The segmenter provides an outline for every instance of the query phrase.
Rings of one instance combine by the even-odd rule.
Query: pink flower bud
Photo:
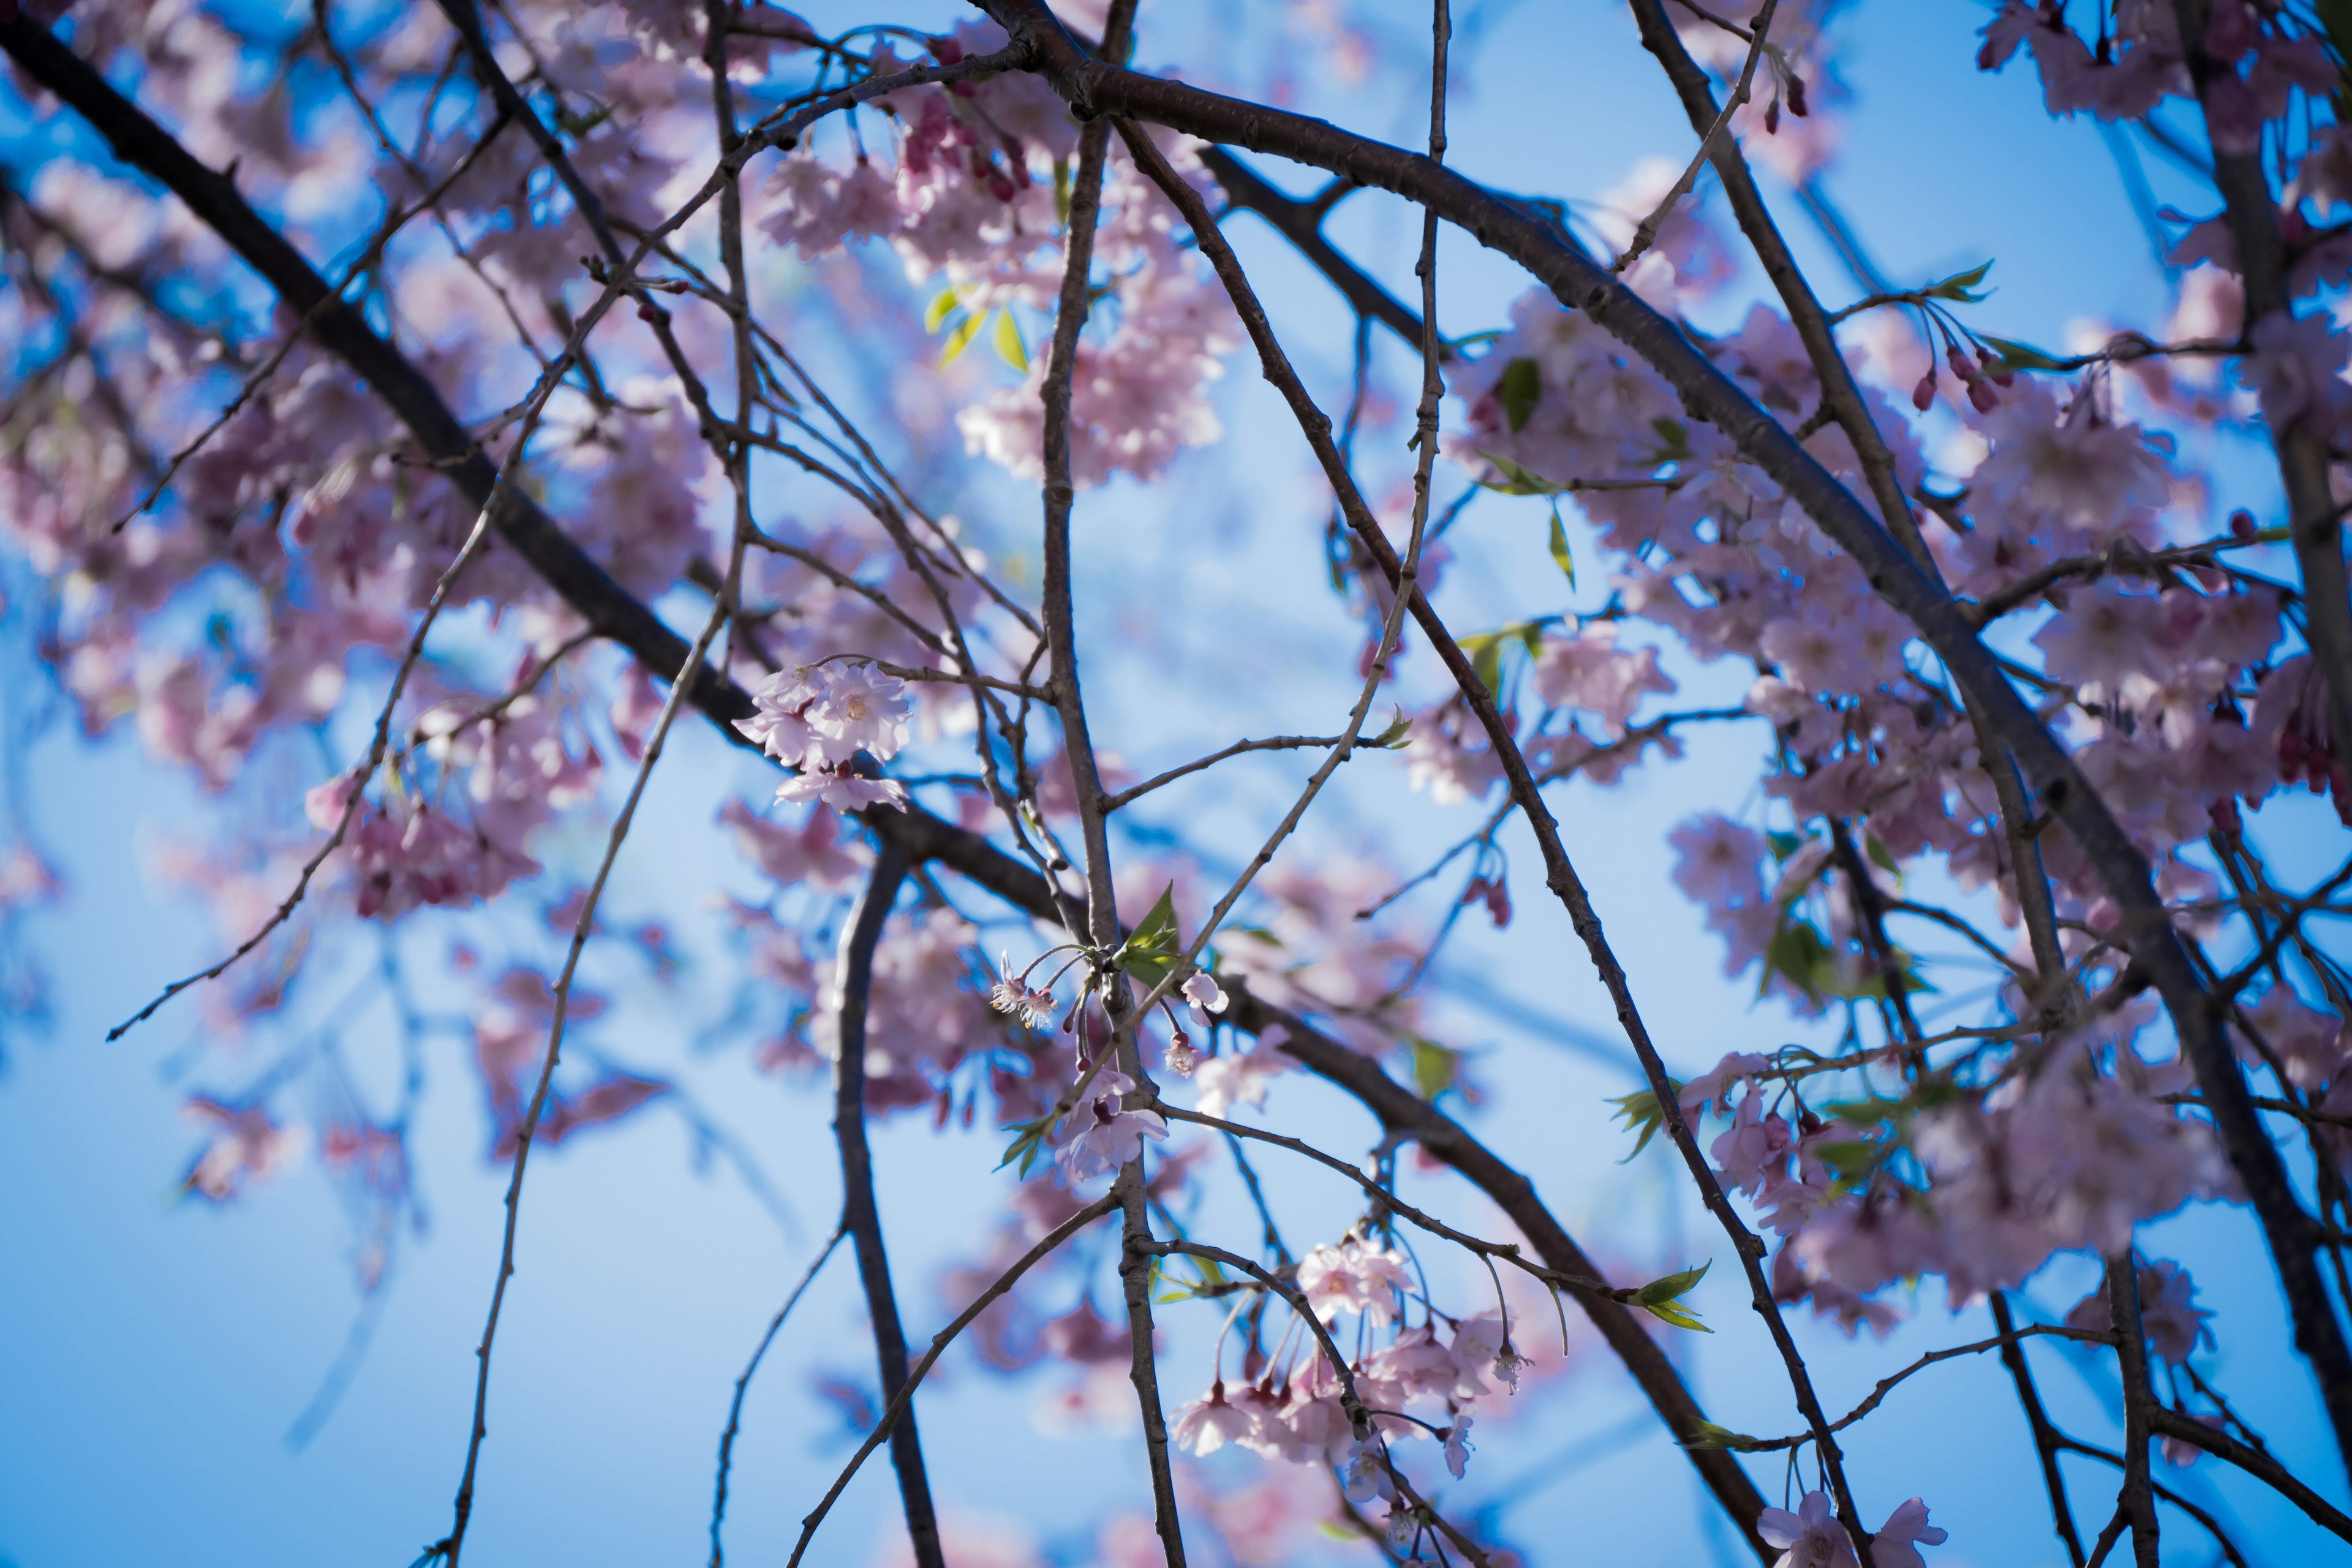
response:
[[[2255,520],[2250,511],[2242,509],[2232,511],[2227,522],[2232,536],[2241,539],[2251,539],[2257,531]]]
[[[1917,410],[1925,412],[1932,405],[1936,396],[1936,375],[1931,368],[1920,379],[1914,388],[1911,400]]]
[[[1768,134],[1776,134],[1780,116],[1780,98],[1776,94],[1765,110],[1764,122]]]
[[[1969,384],[1969,401],[1979,414],[1987,414],[1999,405],[2000,399],[1998,392],[1989,381],[1979,379]]]

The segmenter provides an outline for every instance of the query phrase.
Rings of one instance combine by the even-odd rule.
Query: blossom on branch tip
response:
[[[1038,1027],[1049,1023],[1055,1006],[1055,1000],[1050,990],[1028,988],[1024,978],[1013,973],[1007,952],[1001,954],[1000,977],[992,989],[991,1005],[999,1012],[1013,1016],[1032,1027]]]
[[[1381,1445],[1375,1436],[1356,1440],[1340,1462],[1340,1476],[1343,1491],[1349,1500],[1360,1503],[1381,1500],[1395,1500],[1397,1493]]]
[[[1902,1502],[1871,1540],[1873,1561],[1883,1568],[1925,1568],[1924,1559],[1917,1549],[1917,1544],[1940,1545],[1946,1542],[1949,1533],[1944,1529],[1927,1524],[1928,1510],[1922,1499],[1915,1496]]]
[[[1312,1310],[1328,1321],[1343,1310],[1360,1312],[1375,1324],[1387,1324],[1394,1313],[1396,1294],[1410,1288],[1406,1259],[1394,1249],[1381,1249],[1352,1237],[1337,1246],[1318,1246],[1298,1264],[1297,1283]]]
[[[1452,1426],[1446,1431],[1444,1441],[1444,1458],[1449,1472],[1457,1479],[1464,1479],[1468,1455],[1473,1449],[1466,1438],[1475,1418],[1466,1412],[1456,1415]]]
[[[1097,1072],[1083,1098],[1062,1122],[1073,1134],[1056,1152],[1057,1161],[1072,1183],[1116,1170],[1139,1155],[1144,1139],[1164,1141],[1167,1135],[1165,1121],[1154,1111],[1126,1110],[1122,1098],[1135,1088],[1134,1082],[1118,1070],[1107,1068]]]
[[[1204,1026],[1211,1022],[1211,1015],[1223,1013],[1230,1003],[1227,995],[1206,971],[1196,971],[1183,984],[1181,990],[1196,1019]]]
[[[1851,1538],[1832,1513],[1831,1500],[1825,1492],[1807,1492],[1795,1512],[1775,1508],[1765,1508],[1758,1518],[1757,1531],[1769,1544],[1785,1549],[1773,1568],[1859,1568]]]
[[[1255,1432],[1257,1423],[1250,1413],[1227,1402],[1223,1382],[1216,1381],[1208,1395],[1184,1405],[1177,1413],[1172,1426],[1175,1445],[1200,1457],[1207,1457],[1229,1442],[1244,1443]]]

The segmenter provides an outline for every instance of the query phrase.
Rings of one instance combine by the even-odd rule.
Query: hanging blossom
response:
[[[1396,1294],[1411,1289],[1404,1256],[1391,1248],[1378,1248],[1360,1238],[1349,1237],[1337,1246],[1318,1246],[1298,1264],[1298,1287],[1311,1307],[1328,1321],[1341,1311],[1360,1312],[1376,1326],[1388,1324],[1394,1313]]]
[[[775,673],[753,689],[755,713],[734,723],[769,755],[799,771],[777,789],[778,802],[817,800],[845,813],[878,804],[907,809],[906,787],[893,780],[862,776],[855,761],[862,753],[885,763],[905,744],[912,704],[903,694],[903,683],[869,667],[799,666]]]
[[[1068,1140],[1056,1151],[1056,1158],[1068,1178],[1075,1183],[1100,1173],[1113,1172],[1139,1156],[1144,1140],[1165,1141],[1167,1134],[1165,1120],[1154,1111],[1126,1110],[1123,1098],[1136,1087],[1132,1079],[1108,1066],[1097,1073],[1086,1094],[1061,1123]]]

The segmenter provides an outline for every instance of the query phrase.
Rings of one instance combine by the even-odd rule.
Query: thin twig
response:
[[[879,1445],[941,1352],[971,1322],[1010,1289],[1031,1268],[1090,1223],[1108,1213],[1115,1205],[1115,1198],[1106,1194],[1053,1229],[995,1279],[945,1328],[933,1337],[929,1350],[910,1367],[906,1383],[886,1405],[873,1427],[816,1507],[803,1519],[803,1530],[788,1560],[787,1568],[797,1568],[819,1525],[862,1464]]]
[[[722,1525],[727,1499],[733,1443],[740,1430],[741,1413],[749,1384],[794,1306],[816,1278],[846,1233],[845,1221],[838,1224],[771,1320],[735,1384],[728,1419],[719,1447],[710,1531],[711,1547],[709,1568],[722,1568]]]
[[[1672,188],[1637,226],[1625,251],[1611,265],[1611,272],[1621,275],[1653,246],[1661,225],[1692,188],[1698,174],[1713,156],[1719,142],[1727,135],[1730,121],[1738,109],[1748,101],[1754,71],[1766,48],[1769,31],[1779,0],[1764,0],[1749,32],[1750,46],[1733,92],[1702,138],[1700,145]]]

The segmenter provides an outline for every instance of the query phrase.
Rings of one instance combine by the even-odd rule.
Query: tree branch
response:
[[[888,1438],[912,1550],[919,1568],[944,1568],[939,1530],[913,1411],[902,1395],[909,1388],[907,1348],[891,1281],[874,1188],[863,1101],[866,1030],[876,948],[898,889],[909,869],[904,851],[885,841],[843,939],[836,985],[837,1045],[834,1070],[835,1103],[834,1129],[844,1176],[843,1225],[851,1237],[874,1338],[882,1396],[898,1415],[877,1425],[877,1433]]]
[[[2158,989],[2209,1100],[2226,1151],[2262,1221],[2296,1326],[2296,1344],[2311,1363],[2344,1453],[2352,1458],[2352,1357],[2314,1258],[2317,1237],[2251,1102],[2241,1068],[2207,1005],[2200,978],[2154,886],[2147,860],[2063,746],[2019,697],[1954,600],[1853,496],[1672,323],[1595,265],[1556,225],[1426,159],[1310,119],[1106,65],[1081,56],[1037,0],[981,0],[1028,53],[1031,64],[1078,112],[1126,114],[1201,137],[1276,153],[1387,190],[1436,211],[1519,264],[1657,370],[1676,391],[1689,415],[1717,426],[1853,558],[1876,593],[1914,625],[2042,799],[2068,827],[2118,910],[2120,937]]]
[[[2005,1293],[1997,1290],[1990,1293],[1990,1306],[1996,1326],[2002,1337],[2000,1354],[2011,1378],[2033,1438],[2050,1502],[2055,1531],[2066,1548],[2073,1568],[2083,1568],[2086,1558],[2067,1499],[2063,1473],[2056,1458],[2062,1443],[2041,1402],[2021,1343],[2015,1338],[2016,1327]]]

